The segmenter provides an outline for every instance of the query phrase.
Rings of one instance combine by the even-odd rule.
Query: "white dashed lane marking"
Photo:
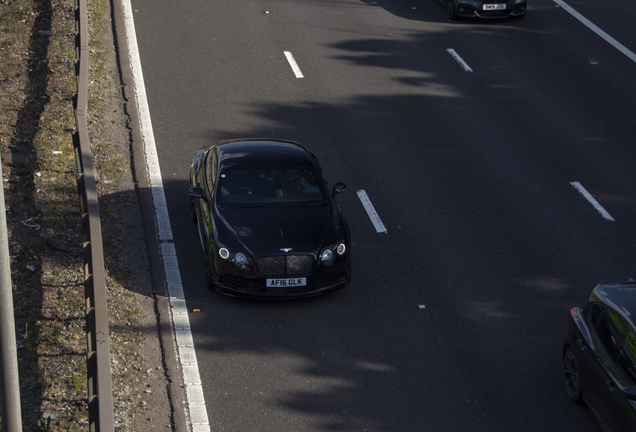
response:
[[[369,217],[375,228],[378,233],[387,233],[387,231],[375,209],[372,204],[369,198],[364,190],[358,190],[357,194],[359,198]]]
[[[304,77],[298,65],[291,52],[287,51],[284,52],[284,53],[297,79],[298,78],[302,78]]]
[[[595,208],[605,219],[611,221],[615,221],[614,219],[596,200],[579,182],[571,182],[572,186],[580,192]]]
[[[466,72],[473,72],[473,71],[467,63],[456,53],[454,49],[450,48],[446,50],[462,67]]]

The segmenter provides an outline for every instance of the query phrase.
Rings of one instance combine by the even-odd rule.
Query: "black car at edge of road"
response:
[[[350,236],[348,226],[334,199],[347,186],[337,182],[329,192],[317,158],[302,145],[292,141],[261,139],[241,139],[220,142],[198,151],[194,157],[190,172],[191,186],[189,190],[192,220],[197,223],[205,258],[207,287],[232,296],[270,298],[306,297],[324,294],[344,287],[349,283],[351,275]]]
[[[587,302],[582,306],[571,309],[567,333],[563,348],[565,387],[569,398],[575,402],[585,401],[605,431],[612,432],[636,432],[636,281],[626,277],[606,281],[595,287]]]

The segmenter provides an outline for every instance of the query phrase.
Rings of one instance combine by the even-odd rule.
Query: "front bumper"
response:
[[[306,286],[286,287],[282,286],[274,287],[267,287],[266,282],[268,278],[251,272],[232,272],[213,276],[216,290],[223,294],[231,296],[274,299],[312,297],[326,294],[345,287],[350,280],[351,270],[350,260],[346,259],[331,266],[317,266],[311,274],[300,275],[294,276],[306,278]]]
[[[484,5],[488,5],[495,4],[495,0],[491,1],[487,0],[483,1],[479,0],[459,0],[457,7],[457,14],[463,17],[472,18],[470,17],[491,18],[521,17],[525,14],[527,5],[527,0],[509,0],[505,2],[501,0],[497,0],[497,5],[505,5],[505,9],[491,10],[484,10]]]

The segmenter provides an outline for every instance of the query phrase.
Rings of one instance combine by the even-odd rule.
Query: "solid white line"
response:
[[[473,72],[473,71],[465,61],[458,55],[454,49],[447,49],[447,53],[448,51],[452,57],[460,64],[465,71],[469,72]]]
[[[304,77],[300,69],[291,52],[287,51],[283,51],[297,79],[298,78],[302,78]]]
[[[552,0],[560,6],[586,26],[613,46],[630,59],[636,63],[636,54],[635,54],[587,19],[574,9],[561,0]]]
[[[364,190],[358,190],[357,194],[360,200],[376,230],[379,233],[387,233],[386,229],[379,217],[366,193]]]
[[[615,221],[613,217],[605,210],[587,190],[578,182],[571,182],[571,185],[581,193],[596,209],[605,219],[611,221]]]
[[[193,432],[210,432],[210,427],[202,389],[200,377],[180,275],[166,201],[147,98],[138,48],[133,16],[130,0],[122,0],[126,35],[135,89],[135,94],[139,117],[149,183],[151,189],[156,221],[158,228],[157,234],[161,250],[168,289],[171,313],[171,324],[184,381],[187,403],[185,408],[187,423],[186,428]]]

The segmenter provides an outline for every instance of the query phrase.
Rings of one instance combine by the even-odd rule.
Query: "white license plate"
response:
[[[483,6],[483,10],[504,10],[506,9],[506,5],[504,4],[484,4]]]
[[[306,278],[304,277],[302,278],[285,278],[267,279],[266,281],[267,287],[289,287],[302,286],[306,286]]]

